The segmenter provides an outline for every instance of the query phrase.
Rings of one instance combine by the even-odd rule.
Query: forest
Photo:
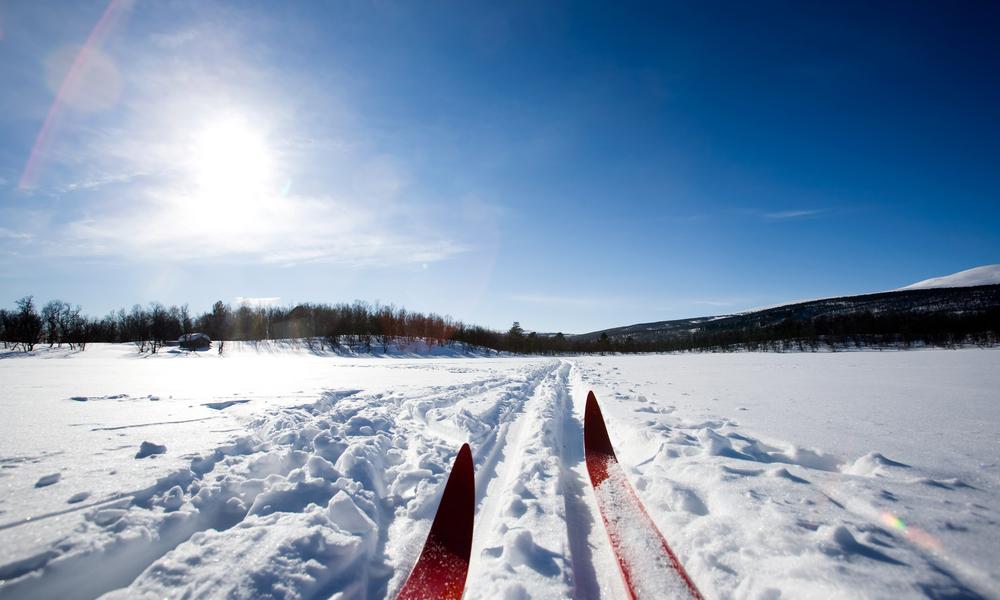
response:
[[[139,353],[155,353],[187,333],[205,333],[222,348],[221,340],[250,341],[311,338],[333,348],[346,347],[355,352],[387,352],[392,343],[439,345],[458,343],[505,352],[532,354],[674,352],[687,351],[834,351],[856,348],[954,347],[964,345],[995,346],[1000,340],[1000,302],[983,302],[981,293],[964,306],[951,301],[946,310],[914,310],[907,304],[888,311],[883,299],[878,311],[861,302],[855,310],[843,299],[837,299],[837,311],[791,310],[786,307],[714,320],[684,320],[685,327],[646,337],[623,333],[608,335],[607,331],[584,335],[525,331],[517,321],[505,332],[462,322],[446,316],[408,311],[404,308],[359,301],[335,304],[301,304],[290,307],[241,305],[234,307],[219,300],[204,314],[192,314],[187,305],[169,307],[157,302],[120,309],[98,319],[84,315],[80,307],[55,299],[39,307],[30,295],[16,301],[13,309],[0,309],[0,343],[6,350],[29,352],[39,345],[63,346],[83,351],[89,342],[133,343]]]

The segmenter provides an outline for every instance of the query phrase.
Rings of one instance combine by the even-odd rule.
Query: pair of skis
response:
[[[701,594],[656,526],[625,476],[624,470],[616,458],[596,397],[592,391],[588,394],[584,420],[584,440],[586,463],[599,509],[630,599],[661,598],[685,598],[703,600]],[[397,597],[401,600],[420,600],[424,599],[459,600],[463,593],[470,560],[475,505],[474,472],[470,446],[464,443],[455,461],[425,545],[415,566]]]

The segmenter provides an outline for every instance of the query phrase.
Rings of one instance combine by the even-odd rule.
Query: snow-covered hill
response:
[[[930,316],[935,313],[966,314],[1000,306],[1000,291],[961,290],[964,288],[1000,284],[1000,264],[978,267],[943,277],[930,279],[887,292],[786,302],[731,314],[670,320],[622,326],[571,336],[576,339],[587,341],[597,340],[604,332],[613,340],[623,340],[629,336],[636,341],[653,342],[683,336],[725,333],[729,331],[765,327],[787,320],[813,319],[819,316],[843,316],[853,313],[870,312],[882,315],[897,313],[917,313]]]
[[[1000,264],[992,264],[961,271],[950,275],[932,278],[925,280],[898,289],[907,290],[953,287],[967,287],[1000,284]]]
[[[0,598],[182,597],[392,598],[421,549],[451,462],[462,441],[471,443],[476,467],[477,513],[467,598],[620,598],[624,593],[583,464],[581,416],[587,389],[598,393],[619,458],[641,499],[707,598],[895,597],[1000,598],[1000,576],[993,563],[1000,550],[1000,458],[994,424],[1000,422],[998,349],[886,353],[684,355],[574,358],[348,358],[295,350],[139,358],[127,347],[95,345],[83,353],[0,358]]]
[[[971,331],[989,336],[993,321],[980,316],[1000,312],[1000,285],[969,287],[951,287],[901,290],[856,296],[823,299],[784,305],[737,314],[639,324],[593,332],[573,337],[585,341],[597,340],[604,332],[613,340],[621,341],[630,338],[637,342],[657,343],[679,340],[696,348],[712,347],[720,340],[727,340],[738,345],[751,331],[754,336],[781,339],[815,336],[810,330],[819,318],[838,325],[829,329],[838,331],[841,343],[870,334],[874,330],[863,319],[876,314],[883,322],[883,344],[898,345],[904,323],[910,334],[918,340],[934,339],[933,333],[943,339],[958,338]],[[958,331],[949,330],[942,318],[947,318]],[[958,323],[963,319],[980,319],[974,323]]]

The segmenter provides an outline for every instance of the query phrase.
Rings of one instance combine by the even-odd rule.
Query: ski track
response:
[[[615,368],[582,367],[577,398],[591,387],[604,391],[602,406],[613,406],[615,418],[608,420],[609,433],[639,497],[706,597],[782,597],[781,589],[795,589],[795,597],[883,597],[889,589],[894,596],[960,599],[998,598],[996,578],[944,551],[933,537],[918,528],[893,526],[900,495],[919,498],[924,488],[955,489],[969,486],[959,479],[914,478],[910,466],[873,452],[852,460],[824,451],[773,440],[764,441],[742,430],[737,422],[724,416],[695,422],[672,416],[676,407],[647,399]],[[949,523],[954,510],[947,499],[935,514],[921,516]],[[768,523],[749,539],[743,521],[750,517]],[[853,583],[850,590],[843,588],[844,572]],[[745,553],[747,547],[755,547],[749,564]],[[801,569],[803,561],[812,564],[812,569]],[[810,540],[804,550],[802,538]]]
[[[974,489],[962,480],[916,476],[909,465],[873,452],[853,460],[824,451],[756,436],[728,417],[692,421],[675,415],[675,405],[648,400],[614,368],[597,361],[551,360],[477,370],[474,380],[454,385],[370,392],[357,389],[329,390],[314,402],[258,414],[231,441],[191,460],[187,467],[164,475],[147,488],[95,499],[78,493],[74,506],[27,521],[0,523],[0,530],[25,528],[49,517],[76,512],[84,515],[78,527],[42,551],[0,566],[0,598],[168,597],[183,591],[184,596],[391,598],[403,583],[426,538],[450,466],[461,443],[471,443],[476,471],[476,520],[466,598],[616,598],[625,593],[595,502],[583,459],[582,404],[588,389],[596,389],[623,468],[652,517],[707,598],[779,598],[789,586],[797,597],[863,597],[891,592],[902,597],[995,598],[997,578],[921,539],[917,528],[905,531],[888,526],[884,517],[902,496],[927,490]],[[760,517],[768,526],[751,540],[743,520]],[[844,573],[857,584],[854,590],[843,590]],[[13,457],[0,462],[32,461],[34,457]]]
[[[558,419],[564,409],[559,391],[564,389],[569,365],[562,362],[549,370],[522,407],[523,415],[508,433],[510,438],[503,448],[503,457],[496,469],[497,475],[489,480],[486,494],[477,513],[477,528],[473,542],[473,559],[467,587],[467,598],[566,597],[570,595],[572,570],[568,560],[567,538],[563,524],[565,517],[559,482],[561,467]]]

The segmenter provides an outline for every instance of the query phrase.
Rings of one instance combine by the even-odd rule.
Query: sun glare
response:
[[[263,135],[241,116],[228,116],[210,123],[196,135],[191,158],[195,182],[203,201],[229,207],[252,201],[268,191],[272,183],[274,172],[273,158]]]

